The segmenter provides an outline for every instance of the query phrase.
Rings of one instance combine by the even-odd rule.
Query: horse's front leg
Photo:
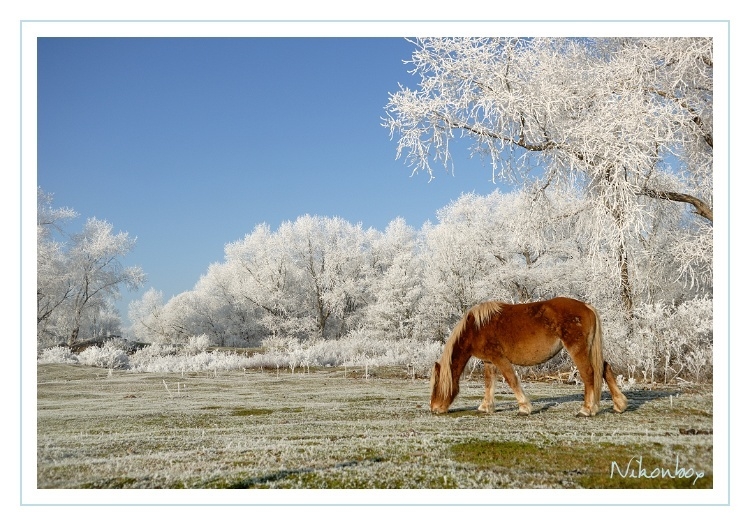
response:
[[[491,362],[484,362],[484,377],[485,385],[484,398],[477,410],[488,413],[493,413],[495,409],[494,396],[496,377],[496,366]]]

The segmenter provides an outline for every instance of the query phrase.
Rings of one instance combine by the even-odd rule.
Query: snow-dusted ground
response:
[[[683,391],[674,387],[651,390],[636,388],[626,391],[632,405],[625,414],[615,415],[605,391],[601,413],[592,419],[574,418],[582,399],[582,387],[550,383],[524,384],[535,408],[531,417],[517,417],[515,400],[506,385],[498,383],[497,412],[489,416],[474,411],[482,396],[481,372],[461,381],[462,391],[448,415],[436,416],[428,412],[428,381],[403,367],[369,369],[370,378],[364,378],[364,369],[339,367],[289,370],[210,371],[187,373],[148,373],[102,369],[75,364],[39,364],[38,369],[37,487],[44,488],[499,488],[632,487],[712,487],[712,397],[710,387]],[[702,477],[623,477],[610,475],[613,461],[624,471],[629,458],[641,459],[643,467],[675,470],[676,455],[680,466],[704,473]]]

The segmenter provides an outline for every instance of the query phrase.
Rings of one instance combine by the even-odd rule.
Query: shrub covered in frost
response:
[[[178,355],[179,349],[171,345],[166,345],[155,343],[137,350],[130,358],[130,367],[135,370],[140,371],[146,371],[152,362],[160,360],[165,357],[174,356]]]
[[[205,353],[211,343],[209,338],[207,334],[202,334],[197,336],[190,336],[187,342],[183,348],[183,352],[187,354],[196,354]]]
[[[129,366],[129,359],[127,353],[123,350],[107,342],[101,347],[95,346],[89,347],[83,351],[78,356],[78,360],[80,364],[109,369],[127,369]]]
[[[79,363],[77,356],[71,352],[70,348],[61,346],[54,347],[42,350],[38,358],[38,363],[43,364],[72,364]]]
[[[428,374],[433,362],[439,357],[442,347],[439,343],[414,340],[387,341],[375,338],[370,332],[357,331],[339,340],[300,341],[294,338],[269,338],[264,341],[264,351],[250,355],[223,351],[207,351],[208,337],[194,337],[183,347],[159,344],[148,345],[130,355],[116,346],[116,342],[107,342],[102,347],[92,346],[75,357],[67,348],[61,347],[43,351],[39,359],[39,363],[74,363],[111,369],[130,369],[137,372],[189,372],[233,370],[247,368],[287,368],[294,372],[315,367],[347,366],[354,367],[407,366],[419,374]]]
[[[155,354],[138,356],[140,350],[131,361],[131,369],[138,372],[179,373],[192,372],[236,370],[252,367],[250,358],[240,354],[220,351],[198,353],[189,355],[185,354]]]
[[[319,340],[311,342],[300,341],[293,338],[269,338],[263,341],[264,352],[255,354],[249,358],[250,367],[287,368],[294,371],[298,368],[342,366],[362,367],[366,368],[384,366],[409,366],[420,374],[427,374],[442,351],[442,345],[437,342],[428,342],[408,339],[392,341],[380,339],[368,331],[355,331],[337,340]]]

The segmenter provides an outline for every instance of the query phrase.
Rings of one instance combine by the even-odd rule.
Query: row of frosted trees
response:
[[[151,289],[129,307],[133,335],[144,342],[179,343],[204,333],[217,346],[259,346],[273,338],[310,342],[341,339],[355,334],[378,340],[441,341],[468,307],[487,298],[520,303],[566,294],[595,304],[604,316],[609,347],[622,368],[638,366],[629,376],[688,375],[688,363],[672,366],[691,353],[698,353],[694,376],[707,376],[711,350],[711,260],[676,261],[685,243],[696,244],[688,223],[667,224],[664,219],[673,215],[654,213],[652,223],[640,233],[640,242],[629,247],[630,279],[635,305],[624,305],[618,287],[620,270],[615,251],[591,232],[607,225],[597,225],[576,196],[529,190],[510,194],[464,195],[437,213],[438,221],[416,230],[398,218],[383,231],[364,229],[339,218],[304,216],[273,229],[261,224],[243,239],[225,246],[225,261],[211,265],[194,288],[164,302],[161,292]]]

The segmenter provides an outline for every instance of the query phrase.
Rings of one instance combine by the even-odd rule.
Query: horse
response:
[[[610,365],[603,360],[601,321],[595,308],[581,301],[564,297],[558,297],[549,300],[520,304],[508,304],[492,301],[481,303],[468,310],[450,334],[439,361],[434,364],[430,382],[430,410],[436,414],[446,413],[458,394],[460,376],[472,356],[484,361],[485,393],[478,410],[489,413],[494,412],[494,396],[496,369],[500,371],[515,395],[519,406],[518,414],[525,416],[531,414],[532,406],[521,386],[513,365],[530,366],[548,361],[565,348],[577,367],[584,385],[584,402],[576,416],[588,417],[596,415],[599,409],[602,387],[602,379],[606,380],[612,398],[614,411],[621,414],[627,407],[628,401],[618,387]]]

